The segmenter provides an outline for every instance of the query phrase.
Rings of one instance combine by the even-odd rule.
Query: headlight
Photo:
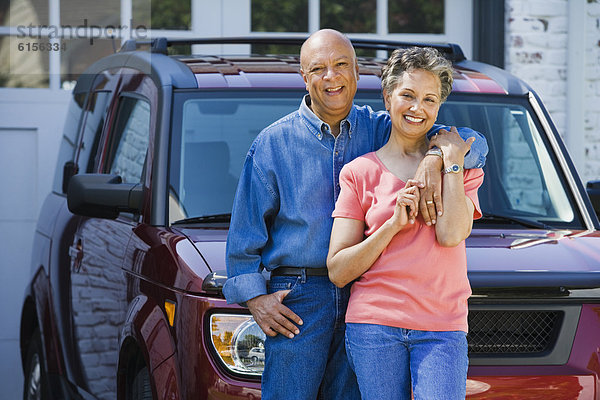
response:
[[[248,375],[260,376],[264,369],[265,353],[264,344],[266,336],[251,316],[247,315],[219,314],[213,314],[210,318],[210,336],[212,345],[216,352],[220,360],[226,368],[233,372]]]

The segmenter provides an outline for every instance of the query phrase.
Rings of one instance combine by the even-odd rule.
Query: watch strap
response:
[[[459,173],[463,171],[463,167],[457,164],[453,164],[448,167],[442,170],[443,175],[444,174],[453,173]]]

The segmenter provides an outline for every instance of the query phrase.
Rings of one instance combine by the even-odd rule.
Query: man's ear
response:
[[[359,69],[358,61],[355,58],[355,69],[356,75],[356,79],[358,82],[360,78]]]
[[[306,89],[308,90],[308,85],[307,76],[304,72],[302,68],[300,68],[300,73],[302,77],[305,84]]]

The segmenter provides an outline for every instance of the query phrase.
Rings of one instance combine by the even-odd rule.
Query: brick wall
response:
[[[586,101],[585,120],[585,156],[586,158],[585,169],[582,174],[589,179],[600,179],[600,132],[598,128],[600,125],[600,1],[596,0],[587,4],[586,39],[586,69],[585,76],[586,80],[585,91]]]
[[[583,77],[585,88],[584,132],[567,133],[567,57],[569,0],[506,0],[506,33],[507,37],[505,57],[507,70],[529,83],[540,96],[548,109],[559,131],[564,138],[571,134],[577,135],[577,140],[584,140],[584,161],[578,164],[580,174],[584,182],[593,179],[600,179],[600,133],[595,127],[600,126],[600,0],[591,0],[581,1],[581,5],[586,8],[585,73]]]

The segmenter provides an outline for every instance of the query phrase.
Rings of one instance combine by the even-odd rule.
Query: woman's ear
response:
[[[390,109],[390,104],[389,97],[388,93],[386,89],[383,89],[382,93],[385,107],[385,108],[388,112]]]

